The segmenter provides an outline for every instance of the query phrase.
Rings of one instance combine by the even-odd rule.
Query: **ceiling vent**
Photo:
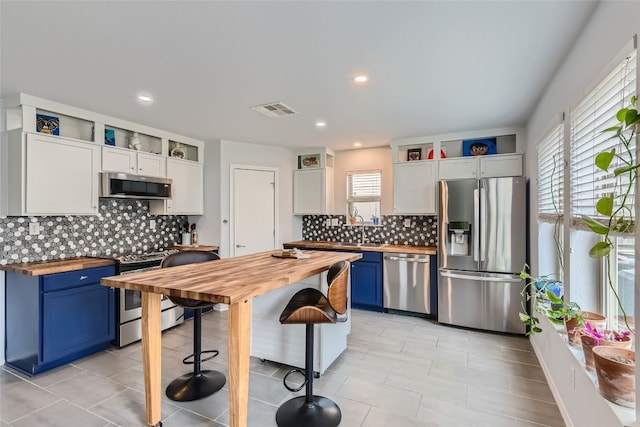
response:
[[[296,114],[296,111],[282,102],[275,102],[251,107],[251,109],[255,111],[268,117],[278,117],[291,115]]]

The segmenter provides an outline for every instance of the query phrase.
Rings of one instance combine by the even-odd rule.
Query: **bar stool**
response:
[[[166,390],[166,396],[175,401],[193,401],[210,395],[221,389],[226,381],[226,377],[221,372],[209,370],[201,370],[201,363],[217,356],[219,352],[215,350],[201,351],[201,321],[202,309],[215,304],[205,301],[170,296],[169,299],[177,305],[194,310],[193,320],[194,324],[193,353],[183,359],[183,364],[193,364],[193,372],[181,376],[170,383]],[[218,255],[212,252],[191,250],[185,250],[166,256],[161,263],[161,268],[211,261],[220,259]],[[202,354],[211,354],[203,359]],[[193,361],[188,360],[193,357]]]
[[[328,289],[328,298],[315,288],[306,288],[299,291],[292,297],[280,316],[280,324],[306,324],[305,370],[293,369],[286,374],[283,380],[284,385],[290,392],[297,392],[306,386],[305,395],[291,399],[280,406],[276,414],[276,422],[279,427],[333,427],[338,426],[341,420],[341,412],[339,406],[326,397],[313,395],[313,359],[314,325],[318,323],[334,323],[346,320],[347,305],[348,271],[349,262],[341,261],[330,267],[327,275]],[[298,388],[289,387],[286,381],[288,376],[296,372],[305,374],[305,382]]]

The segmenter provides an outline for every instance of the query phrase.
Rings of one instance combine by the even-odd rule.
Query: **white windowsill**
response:
[[[611,421],[600,425],[633,426],[635,421],[635,410],[617,405],[607,400],[599,394],[596,372],[590,373],[585,367],[582,347],[569,344],[564,326],[553,324],[541,315],[541,323],[542,333],[532,335],[530,340],[541,365],[559,408],[568,426],[582,427],[580,418],[585,416],[585,411],[594,410],[594,417],[602,416]],[[566,359],[567,363],[562,363],[562,359]]]

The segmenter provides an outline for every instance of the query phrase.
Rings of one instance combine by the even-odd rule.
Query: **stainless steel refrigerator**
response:
[[[526,252],[526,183],[524,177],[497,178],[439,181],[439,227],[438,322],[486,330],[523,334],[527,331],[519,319],[521,292],[524,282],[518,276],[525,262]]]

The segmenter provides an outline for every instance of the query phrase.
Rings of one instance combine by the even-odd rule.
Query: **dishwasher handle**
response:
[[[430,263],[429,258],[411,257],[388,256],[387,256],[383,256],[385,260],[394,261],[411,262],[416,263]]]

